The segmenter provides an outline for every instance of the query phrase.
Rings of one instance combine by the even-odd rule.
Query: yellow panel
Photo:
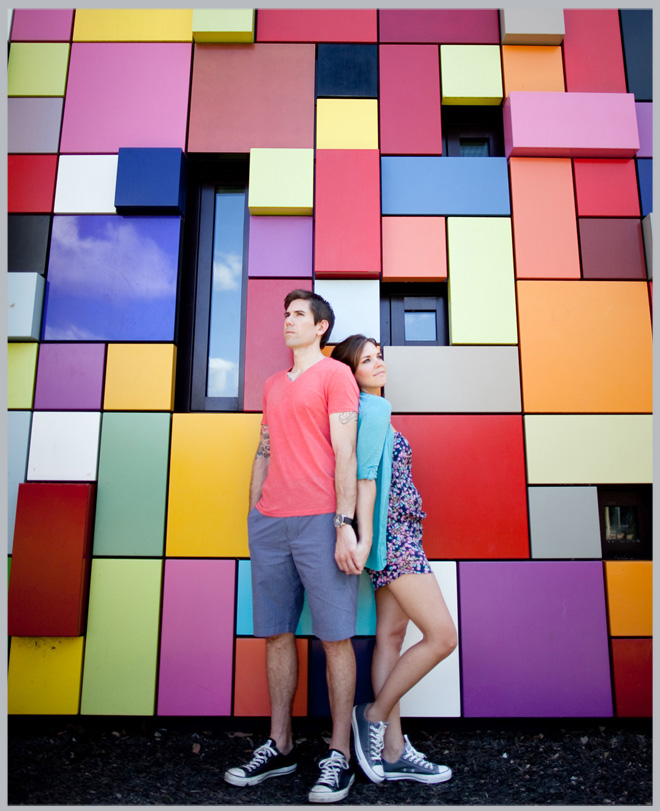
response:
[[[174,414],[173,421],[166,554],[173,557],[248,557],[247,529],[248,495],[252,464],[259,440],[261,414]]]
[[[33,402],[38,348],[38,343],[10,342],[8,346],[8,373],[7,406],[11,409],[32,409]]]
[[[652,415],[526,415],[524,419],[527,456],[528,484],[596,484],[650,483],[652,479]]]
[[[143,41],[166,42],[190,42],[192,38],[192,10],[164,9],[84,9],[76,9],[73,37],[73,41],[120,42]]]
[[[465,105],[499,105],[503,97],[502,74],[500,52],[500,47],[496,45],[440,45],[441,65],[442,104]]]
[[[176,347],[171,344],[108,344],[104,405],[104,410],[130,410],[169,411],[173,410],[176,351]]]
[[[252,215],[311,215],[313,211],[314,187],[314,149],[307,149],[252,148],[250,152],[248,207]]]
[[[255,9],[193,9],[192,25],[193,39],[197,42],[254,42]]]
[[[84,637],[12,637],[8,676],[8,713],[13,714],[77,714],[79,710],[84,641]]]
[[[606,575],[610,636],[633,637],[652,636],[652,592],[653,586],[652,565],[651,561],[607,561],[605,565]]]
[[[316,143],[318,149],[378,149],[378,101],[374,99],[317,99],[317,120]]]

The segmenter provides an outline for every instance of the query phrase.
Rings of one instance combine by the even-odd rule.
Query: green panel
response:
[[[162,570],[162,560],[108,559],[94,559],[92,563],[88,622],[83,677],[81,715],[152,715],[155,710],[155,701]]]
[[[32,409],[33,403],[38,349],[38,343],[10,342],[8,346],[8,373],[7,404],[9,409]]]
[[[250,153],[248,207],[252,215],[309,215],[313,214],[314,190],[314,149],[251,148]]]
[[[448,217],[449,306],[450,344],[516,344],[518,339],[511,220],[507,217]]]
[[[107,413],[103,414],[100,455],[94,545],[94,556],[155,557],[162,556],[164,547],[171,414],[165,413]]]
[[[442,104],[467,105],[499,105],[503,97],[502,72],[499,45],[462,45],[442,44],[440,48],[442,95]]]
[[[69,43],[12,43],[9,56],[7,80],[9,96],[36,96],[57,97],[65,95],[70,47]]]

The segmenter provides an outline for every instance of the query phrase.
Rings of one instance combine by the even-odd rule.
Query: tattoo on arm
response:
[[[357,412],[353,411],[349,411],[347,412],[342,412],[338,414],[339,421],[342,425],[347,424],[357,419]]]
[[[270,458],[271,453],[270,446],[270,438],[268,426],[262,426],[260,439],[256,454],[256,458]]]

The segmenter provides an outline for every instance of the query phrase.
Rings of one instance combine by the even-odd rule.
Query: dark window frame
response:
[[[383,346],[449,346],[447,282],[404,282],[402,283],[382,283],[380,297],[381,332],[380,341]],[[405,313],[414,311],[416,306],[425,312],[436,310],[436,341],[421,341],[405,340]]]
[[[652,527],[652,487],[649,483],[645,485],[598,485],[598,495],[599,517],[601,536],[602,556],[604,560],[652,560],[653,550]],[[608,540],[606,536],[606,524],[605,511],[607,506],[614,507],[631,507],[636,509],[639,537],[639,542]]]
[[[478,106],[442,105],[443,150],[445,155],[449,157],[461,157],[461,139],[486,140],[488,144],[489,157],[504,157],[504,142],[502,108],[498,106]]]

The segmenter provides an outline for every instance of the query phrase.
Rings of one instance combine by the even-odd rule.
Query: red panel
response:
[[[618,9],[594,10],[564,10],[565,32],[563,43],[563,50],[566,84],[566,90],[570,92],[627,92]]]
[[[8,213],[51,213],[53,206],[58,159],[58,155],[28,155],[8,155]]]
[[[380,91],[379,98],[381,154],[408,154],[413,155],[442,154],[441,107],[439,49],[433,45],[383,45],[379,47],[380,69]]]
[[[621,717],[652,717],[652,649],[653,643],[651,638],[641,638],[639,639],[612,639],[612,651],[616,709],[616,716]]]
[[[380,36],[380,43],[427,43],[450,44],[500,44],[499,13],[497,9],[475,10],[387,10],[382,9],[379,14]]]
[[[234,691],[234,716],[270,716],[270,704],[265,662],[265,650],[266,640],[258,638],[236,638],[235,684]],[[293,701],[292,716],[307,716],[308,671],[309,643],[307,639],[296,639],[299,664],[299,678]]]
[[[578,217],[598,216],[611,217],[640,217],[640,211],[637,179],[634,159],[627,160],[613,159],[609,160],[587,159],[575,159],[574,167]]]
[[[633,218],[587,218],[579,220],[580,246],[582,261],[582,274],[585,279],[610,279],[615,280],[632,279],[645,280],[647,276],[642,228],[641,220]]]
[[[257,13],[256,30],[256,38],[258,42],[311,42],[315,43],[334,42],[346,43],[365,42],[377,42],[377,10],[326,9],[318,10],[285,10],[259,9]]]
[[[273,373],[290,367],[292,363],[291,350],[286,347],[283,338],[284,298],[293,289],[313,290],[311,280],[289,279],[249,279],[248,283],[246,329],[244,396],[244,411],[258,412],[262,411],[262,395],[264,382]]]
[[[314,119],[315,45],[247,44],[199,44],[195,46],[188,145],[189,152],[248,152],[252,148],[312,148],[314,144]]]
[[[379,278],[381,266],[380,231],[380,158],[378,150],[316,150],[315,228],[315,272],[317,278],[344,277]]]
[[[19,486],[10,583],[9,588],[8,623],[9,634],[17,636],[78,636],[84,632],[86,613],[95,493],[95,484],[82,484],[26,483]]]
[[[393,426],[409,440],[413,455],[412,469],[414,481],[422,496],[427,517],[424,523],[424,547],[430,559],[512,559],[529,557],[527,507],[522,416],[493,415],[395,415],[392,420]]]

